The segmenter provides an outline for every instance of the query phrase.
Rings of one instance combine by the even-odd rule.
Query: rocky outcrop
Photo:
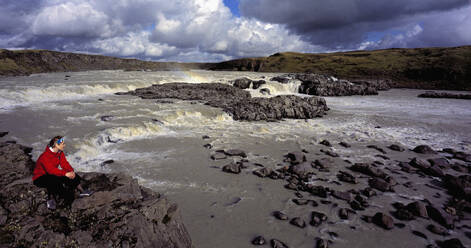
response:
[[[308,119],[323,116],[328,109],[324,99],[316,97],[302,97],[291,95],[286,95],[269,98],[252,98],[249,92],[243,90],[229,85],[214,83],[197,84],[179,83],[167,83],[169,84],[155,85],[145,88],[138,89],[125,93],[116,93],[135,95],[145,99],[175,98],[185,100],[199,100],[210,106],[220,108],[225,112],[231,115],[234,120],[256,121],[263,120],[279,120],[284,118],[303,119]]]
[[[358,80],[352,81],[344,80],[340,80],[334,77],[320,74],[306,73],[308,74],[287,74],[275,77],[270,80],[282,83],[287,83],[291,80],[297,80],[302,81],[298,91],[303,94],[322,96],[339,96],[362,95],[374,95],[378,94],[378,90],[389,90],[391,82],[388,80]]]
[[[252,80],[248,78],[244,77],[245,78],[239,78],[232,81],[234,87],[236,87],[242,89],[247,89],[251,87],[252,85],[252,89],[257,89],[262,85],[266,83],[266,81],[262,80]]]
[[[471,94],[458,94],[442,92],[438,92],[430,91],[431,92],[426,92],[419,95],[418,96],[418,97],[425,98],[445,98],[458,99],[462,99],[471,100]]]
[[[170,202],[163,196],[148,189],[138,185],[137,180],[122,174],[78,173],[83,179],[83,185],[96,192],[91,197],[75,199],[71,206],[64,206],[60,203],[58,209],[51,211],[46,208],[46,195],[44,190],[33,185],[31,181],[31,171],[34,165],[30,155],[31,149],[17,144],[0,143],[0,186],[2,190],[0,194],[0,247],[192,247],[191,239],[181,219],[177,205]]]

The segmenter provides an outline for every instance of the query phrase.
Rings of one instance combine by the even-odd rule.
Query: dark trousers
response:
[[[70,179],[64,176],[58,176],[47,174],[40,177],[33,181],[33,184],[39,187],[46,188],[48,192],[48,196],[49,198],[53,197],[58,196],[68,201],[73,201],[75,188],[80,184],[81,179],[77,174],[74,179]]]

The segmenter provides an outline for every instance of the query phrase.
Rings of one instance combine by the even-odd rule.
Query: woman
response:
[[[56,209],[56,197],[59,196],[65,199],[66,204],[70,204],[74,198],[74,191],[76,187],[80,192],[80,197],[89,196],[93,193],[82,188],[80,184],[80,177],[76,175],[73,169],[66,159],[64,154],[65,142],[63,136],[57,136],[52,138],[45,150],[38,159],[33,173],[33,181],[34,185],[47,189],[48,194],[47,207],[52,210]]]

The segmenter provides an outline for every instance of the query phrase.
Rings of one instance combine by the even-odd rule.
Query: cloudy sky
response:
[[[104,0],[2,0],[0,7],[0,48],[15,49],[47,49],[60,51],[79,52],[162,61],[219,61],[243,57],[265,56],[282,51],[313,52],[326,52],[365,49],[378,49],[396,47],[418,47],[471,45],[471,0],[288,0]]]

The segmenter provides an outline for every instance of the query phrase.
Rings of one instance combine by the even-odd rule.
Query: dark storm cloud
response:
[[[412,23],[417,23],[422,16],[440,12],[446,12],[469,6],[470,0],[450,0],[446,1],[440,0],[397,0],[393,1],[377,0],[333,0],[327,1],[311,0],[280,1],[276,0],[241,0],[240,8],[242,16],[252,17],[266,22],[284,24],[293,32],[302,36],[312,43],[331,48],[351,48],[356,46],[367,37],[368,32],[379,32],[394,28],[400,28]]]
[[[41,5],[41,1],[35,0],[17,0],[15,1],[3,1],[0,5],[0,34],[12,34],[21,32],[29,27],[28,25],[35,12],[37,12]]]

